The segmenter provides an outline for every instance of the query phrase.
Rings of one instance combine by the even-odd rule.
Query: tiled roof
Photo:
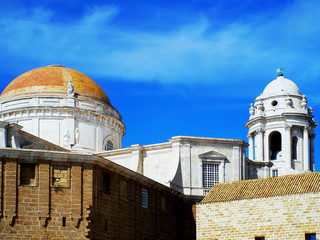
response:
[[[75,70],[61,66],[49,66],[47,67],[43,67],[31,70],[21,75],[16,78],[5,88],[0,97],[0,99],[9,98],[20,98],[22,97],[47,94],[54,95],[61,94],[66,95],[68,90],[68,84],[70,79],[74,87],[74,91],[78,94],[80,98],[84,96],[91,98],[97,99],[110,104],[110,100],[102,88],[94,81],[90,78],[84,74]]]
[[[261,198],[287,195],[307,193],[316,193],[320,191],[320,172],[311,172],[313,173],[308,173],[282,176],[241,181],[225,183],[216,184],[202,201],[201,203],[219,202],[232,201],[246,199]]]

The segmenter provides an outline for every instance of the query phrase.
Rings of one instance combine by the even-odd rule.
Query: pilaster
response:
[[[310,169],[311,171],[315,171],[315,158],[314,153],[315,155],[314,150],[315,152],[314,143],[315,134],[313,133],[314,134],[310,134],[310,166],[311,164]]]
[[[8,123],[6,122],[0,121],[0,148],[4,148],[7,147],[7,127]]]
[[[250,160],[254,160],[254,149],[253,142],[253,138],[252,134],[248,134],[248,137],[247,135],[249,142],[249,158]]]
[[[137,145],[132,145],[131,147],[132,149],[133,147],[131,156],[133,163],[134,161],[137,165],[136,168],[136,172],[137,172],[143,175],[144,169],[144,165],[143,150],[143,146],[139,144],[135,144]]]
[[[190,195],[192,195],[192,186],[193,188],[192,179],[192,165],[191,150],[192,146],[191,146],[190,142],[184,142],[180,145],[181,144],[175,146],[177,147],[176,149],[177,151],[180,147],[180,153],[176,154],[178,155],[175,154],[175,156],[179,156],[180,154],[180,161],[182,171],[186,174],[183,174],[183,181],[184,193]]]
[[[50,192],[50,175],[51,177],[50,171],[50,167],[49,163],[40,163],[39,166],[39,171],[38,200],[38,214],[41,224],[41,225],[46,226],[48,220],[50,216],[50,197],[51,199]]]
[[[39,137],[39,118],[35,117],[32,119],[32,134],[38,137]],[[36,115],[36,110],[35,113]]]
[[[303,134],[303,169],[306,170],[310,170],[309,157],[309,128],[307,125],[304,129]]]
[[[233,146],[233,163],[234,165],[232,169],[233,169],[233,181],[237,181],[242,180],[241,177],[242,174],[241,173],[242,166],[241,165],[241,157],[240,150],[239,146]]]
[[[263,155],[264,149],[264,141],[263,143],[264,135],[264,129],[260,128],[260,129],[256,131],[255,144],[256,145],[255,160],[262,161],[264,161],[264,153]]]
[[[284,138],[282,142],[282,147],[283,157],[286,162],[285,161],[285,165],[287,169],[291,169],[292,167],[292,162],[291,147],[292,149],[291,131],[292,125],[285,124]]]
[[[16,218],[17,216],[17,186],[18,182],[17,175],[17,162],[14,160],[7,160],[4,178],[4,216],[7,223],[13,226]]]
[[[72,214],[72,219],[73,225],[77,227],[79,223],[82,218],[83,204],[82,206],[83,200],[83,187],[82,183],[83,181],[82,172],[82,168],[81,164],[75,165],[77,164],[73,164],[71,170],[71,177],[72,175],[71,182],[71,194]]]

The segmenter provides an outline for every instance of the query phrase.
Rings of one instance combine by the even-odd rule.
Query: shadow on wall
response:
[[[258,177],[258,171],[256,166],[250,166],[250,172],[249,179],[257,179]]]

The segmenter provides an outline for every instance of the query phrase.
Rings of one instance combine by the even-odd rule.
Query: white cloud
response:
[[[319,39],[320,33],[320,27],[314,24],[319,15],[320,5],[316,2],[307,2],[298,1],[272,18],[268,15],[252,18],[250,22],[235,22],[223,28],[214,31],[210,30],[210,21],[203,15],[195,20],[193,24],[181,26],[174,31],[167,32],[159,31],[128,30],[117,23],[117,15],[121,10],[114,6],[88,8],[86,14],[79,21],[62,23],[53,21],[54,13],[41,9],[35,9],[19,18],[11,19],[0,19],[0,49],[4,55],[11,56],[42,65],[61,63],[64,57],[67,65],[83,71],[91,76],[112,77],[134,80],[169,82],[188,82],[201,81],[206,82],[229,81],[243,81],[245,76],[254,77],[267,69],[271,71],[281,63],[292,72],[298,74],[297,68],[314,69],[314,60],[319,54],[318,42],[314,39]],[[313,70],[314,78],[320,74]],[[3,64],[12,64],[10,61]]]

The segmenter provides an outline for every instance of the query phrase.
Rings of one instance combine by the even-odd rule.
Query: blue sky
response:
[[[157,1],[153,0],[123,1],[64,1],[60,0],[50,1],[14,1],[0,0],[0,91],[16,76],[34,68],[55,64],[61,64],[85,73],[101,85],[123,117],[127,130],[123,143],[124,148],[133,144],[147,144],[163,142],[175,135],[182,135],[246,139],[247,131],[244,126],[249,116],[249,105],[263,90],[266,85],[276,77],[276,70],[280,64],[285,68],[284,75],[297,83],[301,92],[307,96],[309,106],[314,108],[315,120],[320,120],[320,60],[320,1],[306,1],[216,0]],[[316,137],[316,153],[319,171],[320,160],[319,141]]]

